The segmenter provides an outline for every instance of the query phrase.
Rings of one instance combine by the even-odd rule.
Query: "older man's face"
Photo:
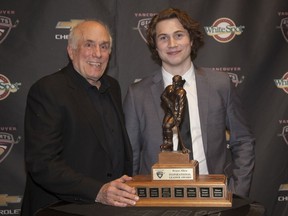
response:
[[[79,38],[76,50],[68,46],[68,53],[72,61],[74,67],[76,71],[80,73],[90,84],[95,86],[99,88],[101,84],[99,80],[104,73],[108,63],[111,50],[110,38],[109,34],[105,28],[99,23],[91,21],[83,23],[79,31],[77,31]]]

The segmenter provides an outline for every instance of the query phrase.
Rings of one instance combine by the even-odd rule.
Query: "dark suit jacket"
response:
[[[229,179],[229,187],[235,194],[248,196],[251,182],[254,165],[254,140],[245,119],[239,98],[236,94],[234,87],[227,74],[206,69],[199,68],[195,70],[196,85],[203,143],[206,157],[209,174],[226,174]],[[151,166],[158,161],[158,154],[160,151],[160,146],[163,142],[162,137],[162,123],[164,112],[160,105],[161,101],[160,96],[164,89],[164,85],[161,71],[159,70],[153,75],[143,79],[138,83],[132,84],[129,89],[124,101],[124,110],[127,130],[129,135],[133,151],[133,174],[147,174],[151,172]],[[229,130],[231,134],[230,143],[230,149],[233,156],[233,160],[230,164],[225,131]]]
[[[71,74],[75,72],[71,64],[60,71],[41,79],[32,86],[29,92],[27,103],[25,121],[25,159],[27,170],[27,180],[22,207],[22,215],[31,216],[38,209],[59,200],[59,199],[71,202],[94,202],[98,192],[103,184],[119,177],[114,175],[115,171],[120,167],[114,165],[105,139],[103,127],[100,116],[101,114],[96,112],[89,97],[84,89]],[[120,121],[121,129],[124,139],[125,153],[124,170],[124,174],[132,175],[132,151],[128,136],[125,128],[120,89],[117,81],[105,74],[103,78],[108,80],[110,84],[109,94],[117,111],[117,115]]]

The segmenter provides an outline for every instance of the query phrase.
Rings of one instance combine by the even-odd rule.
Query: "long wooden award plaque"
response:
[[[136,205],[137,206],[156,206],[187,207],[187,206],[194,207],[232,207],[232,193],[227,190],[227,180],[225,175],[198,175],[198,161],[189,161],[186,154],[171,152],[161,152],[159,155],[159,162],[153,166],[151,175],[142,175],[134,176],[132,181],[126,183],[129,185],[136,188],[137,194],[140,198]],[[184,159],[179,160],[183,155]]]

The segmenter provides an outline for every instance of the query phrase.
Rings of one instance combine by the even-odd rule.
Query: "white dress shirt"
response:
[[[208,170],[204,150],[202,137],[201,130],[201,126],[199,114],[198,103],[196,84],[195,77],[195,73],[193,63],[191,63],[191,67],[182,77],[182,79],[186,80],[184,87],[186,91],[187,98],[189,110],[190,125],[190,129],[192,138],[193,152],[193,159],[199,161],[199,174],[208,174]],[[169,73],[162,67],[162,73],[165,89],[168,85],[172,85],[172,81],[173,75]],[[178,139],[177,132],[173,130],[173,150],[176,151],[178,147]]]

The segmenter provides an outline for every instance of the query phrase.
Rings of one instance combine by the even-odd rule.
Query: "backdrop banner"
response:
[[[274,207],[273,215],[278,216],[284,216],[288,215],[288,184],[282,184],[279,189],[278,195],[276,203]]]
[[[153,15],[168,7],[174,7],[186,10],[192,17],[201,23],[205,37],[205,45],[200,51],[195,61],[196,66],[212,68],[215,72],[222,71],[227,72],[242,98],[250,120],[251,126],[256,138],[256,166],[251,190],[250,198],[262,204],[266,209],[268,215],[287,215],[288,197],[287,191],[288,177],[288,36],[288,5],[287,0],[213,0],[142,0],[63,0],[59,1],[47,0],[0,0],[0,185],[0,215],[20,215],[21,200],[23,195],[25,183],[24,148],[24,114],[28,90],[35,81],[44,76],[57,71],[68,63],[66,48],[69,31],[78,22],[85,19],[99,19],[108,24],[113,38],[113,49],[107,73],[116,78],[120,82],[123,98],[130,84],[151,74],[160,67],[152,60],[145,38],[145,31]]]

